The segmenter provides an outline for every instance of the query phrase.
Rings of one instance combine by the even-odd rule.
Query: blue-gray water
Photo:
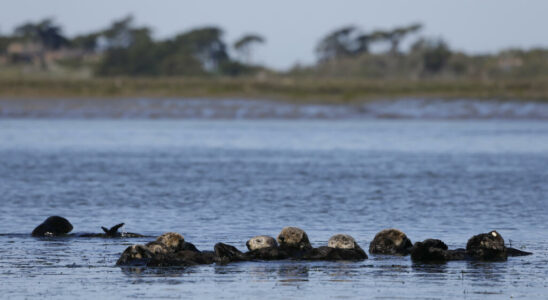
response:
[[[460,299],[545,298],[548,293],[548,122],[516,120],[453,121],[387,120],[322,121],[318,120],[241,121],[125,120],[0,120],[0,289],[2,298],[49,297],[70,299],[79,298],[274,298],[401,298]],[[513,258],[499,263],[453,262],[441,265],[412,264],[409,257],[372,256],[363,262],[254,262],[190,267],[185,269],[123,269],[113,265],[127,245],[145,242],[152,239],[113,240],[74,238],[43,239],[29,237],[32,229],[50,215],[66,216],[75,226],[74,232],[100,232],[100,226],[125,222],[127,231],[156,235],[169,231],[178,231],[201,249],[211,249],[216,242],[230,243],[243,250],[247,239],[258,234],[276,235],[283,226],[299,226],[307,231],[314,246],[324,245],[333,233],[350,233],[365,250],[375,233],[384,228],[395,227],[405,231],[413,241],[439,237],[453,247],[464,247],[468,238],[475,234],[496,229],[515,247],[534,252],[533,256]]]

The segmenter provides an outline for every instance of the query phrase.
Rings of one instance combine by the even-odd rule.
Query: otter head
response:
[[[181,234],[173,232],[169,232],[163,234],[156,239],[156,242],[158,242],[164,245],[169,249],[172,251],[176,251],[183,248],[184,244],[185,243],[184,238]]]
[[[299,249],[303,250],[312,248],[307,235],[302,229],[295,227],[284,227],[280,233],[277,238],[278,244],[279,242],[280,247],[289,248]]]
[[[35,236],[56,236],[66,234],[70,232],[73,228],[72,224],[66,219],[62,217],[58,216],[50,216],[42,223],[33,230],[32,235]]]
[[[262,235],[260,236],[256,236],[247,241],[246,244],[247,248],[251,251],[259,249],[277,247],[278,245],[275,239],[269,236],[266,236]]]
[[[492,231],[488,233],[479,234],[469,239],[467,243],[466,250],[467,254],[475,258],[485,260],[506,260],[507,256],[507,249],[505,245],[504,240],[500,234],[496,231]]]
[[[352,236],[345,234],[338,234],[331,237],[328,242],[328,247],[332,248],[345,249],[354,249],[359,247],[356,242],[354,238]]]
[[[138,244],[127,247],[118,260],[116,264],[121,265],[134,264],[145,259],[150,259],[153,257],[153,253],[149,250],[147,246]]]
[[[156,241],[154,241],[146,244],[146,246],[150,252],[151,252],[154,254],[165,254],[169,251],[168,247],[164,244],[160,242]]]
[[[370,253],[384,254],[407,255],[409,252],[411,247],[413,246],[409,238],[401,231],[397,229],[386,229],[377,233],[370,245],[369,249]]]

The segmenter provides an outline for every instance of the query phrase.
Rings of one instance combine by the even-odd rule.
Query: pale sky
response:
[[[246,32],[260,33],[268,42],[255,50],[254,61],[279,69],[287,69],[297,62],[308,64],[315,61],[314,49],[318,41],[327,33],[341,26],[352,24],[367,30],[384,29],[419,21],[425,25],[421,35],[432,37],[443,37],[452,48],[474,53],[494,52],[504,48],[516,47],[529,48],[541,46],[548,47],[548,0],[458,0],[453,1],[437,0],[384,0],[380,1],[350,0],[329,1],[317,0],[284,0],[270,1],[248,0],[204,0],[196,1],[174,0],[98,0],[89,1],[68,0],[0,0],[0,33],[10,33],[15,26],[26,21],[36,21],[46,17],[53,17],[69,36],[103,28],[109,25],[112,20],[130,14],[134,16],[138,25],[146,25],[152,28],[155,38],[165,38],[198,26],[215,25],[225,29],[225,41],[231,43]]]

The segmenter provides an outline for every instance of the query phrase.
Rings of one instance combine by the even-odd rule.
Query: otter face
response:
[[[246,245],[249,250],[251,251],[259,249],[277,247],[278,245],[275,239],[269,236],[265,236],[264,235],[260,236],[256,236],[247,241]]]
[[[328,247],[332,248],[345,249],[353,249],[357,248],[357,244],[352,236],[344,234],[338,234],[331,237],[328,242]]]
[[[307,235],[302,229],[295,227],[284,227],[278,236],[277,240],[280,246],[283,247],[302,249],[308,249],[312,248]]]
[[[157,242],[161,243],[172,250],[176,250],[182,248],[184,244],[184,238],[181,234],[173,232],[169,232],[163,234],[156,239],[156,243]]]

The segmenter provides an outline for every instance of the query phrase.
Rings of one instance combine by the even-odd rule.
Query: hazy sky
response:
[[[453,1],[435,0],[384,0],[380,1],[350,0],[329,1],[317,0],[284,0],[270,1],[248,0],[205,0],[195,1],[173,0],[96,0],[90,1],[68,0],[0,0],[0,33],[11,32],[15,26],[25,21],[34,21],[46,17],[52,17],[63,26],[66,34],[71,35],[104,28],[114,19],[133,14],[138,24],[153,27],[155,38],[164,38],[197,26],[216,25],[225,30],[225,40],[231,43],[244,33],[256,32],[267,38],[267,44],[256,49],[254,60],[276,68],[287,68],[298,62],[305,64],[315,61],[314,48],[321,37],[335,28],[350,24],[359,26],[366,30],[404,25],[418,21],[424,24],[422,35],[445,38],[452,48],[476,53],[497,51],[502,48],[548,46],[548,0],[458,0]]]

